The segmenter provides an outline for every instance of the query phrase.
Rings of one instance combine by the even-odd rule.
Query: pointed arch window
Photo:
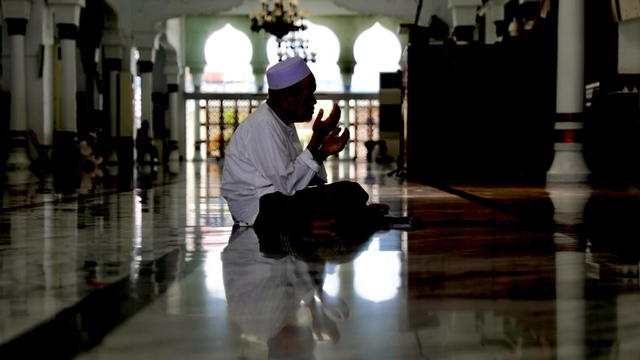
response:
[[[355,41],[353,51],[356,62],[351,84],[351,92],[379,92],[379,72],[393,72],[399,70],[399,65],[402,51],[400,42],[394,33],[384,27],[377,21],[372,27],[364,31]]]
[[[205,59],[207,64],[204,69],[201,88],[201,92],[253,92],[256,90],[255,81],[251,64],[253,53],[253,48],[250,40],[248,36],[231,25],[227,23],[223,28],[213,33],[207,40],[205,44]]]
[[[301,36],[308,40],[309,52],[316,52],[316,63],[310,62],[308,64],[316,79],[318,92],[343,92],[343,84],[338,63],[337,65],[340,54],[340,43],[335,33],[329,28],[325,26],[315,24],[306,20],[307,29],[296,36]],[[278,62],[278,49],[275,37],[271,37],[267,42],[267,54],[270,66]],[[265,89],[268,83],[265,80]]]

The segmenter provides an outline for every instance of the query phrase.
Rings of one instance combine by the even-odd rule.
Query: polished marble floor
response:
[[[392,169],[362,162],[334,162],[327,164],[330,181],[348,179],[360,182],[374,201],[391,205],[391,215],[420,217],[424,227],[411,231],[390,230],[370,233],[346,224],[306,232],[288,231],[257,232],[250,228],[235,229],[219,188],[221,169],[218,163],[188,163],[165,169],[140,168],[133,174],[117,174],[114,168],[81,179],[75,192],[57,193],[49,179],[39,180],[27,172],[11,172],[5,180],[0,217],[0,359],[62,358],[99,359],[640,359],[640,289],[638,268],[640,256],[640,192],[633,188],[617,191],[579,186],[550,186],[546,188],[495,186],[428,186],[385,175]]]

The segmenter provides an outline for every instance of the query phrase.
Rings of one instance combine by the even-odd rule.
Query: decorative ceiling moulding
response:
[[[119,0],[119,2],[130,3],[132,26],[132,31],[143,30],[153,30],[157,24],[168,19],[185,15],[190,15],[211,14],[226,11],[242,4],[243,0],[139,0]]]
[[[336,5],[361,14],[378,15],[390,16],[404,18],[412,22],[415,18],[417,10],[417,2],[414,0],[332,0]],[[451,26],[452,24],[452,17],[451,12],[448,8],[447,0],[434,0],[432,1],[424,1],[419,20],[419,25],[427,26],[432,15],[436,15]]]
[[[309,12],[313,17],[322,16],[349,15],[356,15],[357,13],[344,7],[338,5],[331,0],[299,0],[301,8]],[[255,10],[259,0],[245,0],[243,4],[228,11],[222,13],[226,15],[240,15],[245,16]]]

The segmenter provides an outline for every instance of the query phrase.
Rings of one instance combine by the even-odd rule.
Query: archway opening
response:
[[[316,53],[316,62],[307,62],[314,75],[316,79],[318,92],[342,92],[343,88],[338,61],[340,54],[340,43],[337,36],[330,28],[307,21],[307,29],[296,35],[308,40],[308,46],[307,53]],[[267,55],[270,66],[279,61],[278,52],[278,46],[275,37],[271,37],[267,42]],[[268,83],[265,80],[265,89]]]
[[[394,72],[398,70],[402,52],[401,43],[393,32],[385,28],[377,21],[373,26],[359,35],[355,42],[353,51],[356,62],[351,84],[351,91],[356,92],[378,92],[380,87],[379,80],[379,76],[380,72]]]
[[[227,23],[223,28],[213,33],[207,40],[205,44],[205,59],[207,64],[204,69],[201,86],[201,92],[234,92],[238,93],[249,92],[254,92],[256,89],[251,61],[253,54],[253,48],[250,40],[248,36],[231,25]]]

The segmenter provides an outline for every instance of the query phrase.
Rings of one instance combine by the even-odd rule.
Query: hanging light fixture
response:
[[[315,53],[308,51],[308,40],[302,38],[297,32],[307,30],[307,26],[303,23],[308,17],[308,12],[303,10],[298,11],[298,0],[273,0],[273,7],[270,6],[271,0],[260,0],[262,11],[252,11],[249,16],[251,20],[251,31],[258,32],[263,29],[267,32],[275,36],[278,46],[278,56],[280,61],[293,56],[298,56],[307,61],[315,62]]]
[[[285,59],[296,56],[302,58],[306,62],[316,62],[316,53],[309,50],[309,45],[308,47],[309,40],[301,36],[297,32],[293,32],[281,39],[276,39],[278,46],[277,53],[279,62]]]

